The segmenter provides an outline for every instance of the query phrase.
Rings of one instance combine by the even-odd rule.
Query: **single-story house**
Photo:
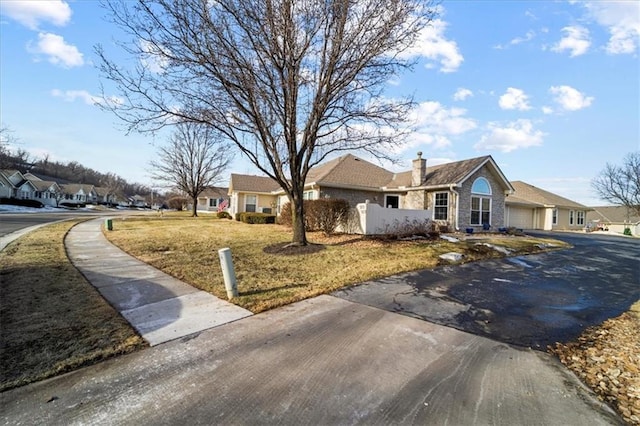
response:
[[[70,183],[72,184],[65,184],[61,185],[63,195],[61,198],[60,203],[73,204],[90,204],[97,201],[97,195],[93,185],[77,184]]]
[[[16,170],[2,169],[4,170],[0,170],[0,197],[7,198],[17,197],[17,190],[18,186],[26,180],[24,176],[20,171]]]
[[[228,196],[229,188],[223,187],[207,187],[198,197],[197,211],[208,211],[212,212],[227,211],[229,204]]]
[[[605,229],[609,231],[622,234],[625,228],[629,228],[633,236],[640,236],[640,216],[630,209],[625,206],[601,206],[595,207],[587,213],[587,220],[593,229]]]
[[[118,203],[118,195],[114,191],[109,188],[105,187],[94,187],[95,195],[96,193],[96,198],[95,202],[99,204],[105,204],[112,205]]]
[[[367,201],[388,208],[428,210],[432,212],[432,219],[456,229],[474,228],[479,229],[488,227],[495,229],[505,226],[505,199],[514,189],[490,155],[439,165],[427,166],[427,162],[419,152],[409,171],[395,173],[350,154],[333,159],[311,169],[306,179],[304,197],[308,199],[337,198],[348,200],[352,207]],[[230,212],[234,215],[239,212],[270,212],[278,214],[288,199],[277,183],[268,177],[232,174],[229,187],[230,203]]]
[[[592,209],[581,204],[521,181],[510,182],[515,190],[506,200],[506,215],[505,222],[507,226],[523,229],[556,230],[583,230],[587,224],[587,213]]]

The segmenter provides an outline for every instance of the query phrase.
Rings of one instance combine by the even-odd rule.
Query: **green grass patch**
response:
[[[64,246],[64,236],[77,221],[70,221],[47,226],[32,232],[8,245],[0,254],[0,366],[0,391],[40,380],[123,353],[131,352],[147,344],[83,277],[68,260]]]
[[[320,233],[309,233],[308,238],[313,244],[301,250],[293,250],[285,247],[291,240],[290,229],[277,225],[253,225],[207,216],[192,218],[181,215],[166,215],[161,218],[130,218],[113,220],[114,230],[105,234],[115,244],[132,255],[191,285],[225,299],[226,294],[217,250],[227,247],[231,249],[240,295],[233,302],[256,313],[365,281],[399,273],[436,267],[440,262],[438,255],[452,251],[463,253],[465,261],[504,257],[502,253],[477,243],[489,243],[512,249],[514,255],[543,251],[551,247],[540,247],[541,243],[552,243],[554,248],[567,247],[565,243],[555,240],[543,240],[529,237],[486,234],[465,239],[457,244],[441,240],[387,241],[350,235],[327,237]]]

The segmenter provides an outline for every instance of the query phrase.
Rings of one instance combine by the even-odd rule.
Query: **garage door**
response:
[[[519,228],[524,229],[534,229],[533,220],[534,214],[534,210],[530,208],[508,206],[507,209],[508,216],[507,217],[507,226]]]

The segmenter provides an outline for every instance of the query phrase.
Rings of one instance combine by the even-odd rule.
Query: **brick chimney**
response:
[[[426,175],[426,159],[422,159],[422,152],[418,152],[417,157],[412,163],[412,173],[411,186],[420,186],[424,183]]]

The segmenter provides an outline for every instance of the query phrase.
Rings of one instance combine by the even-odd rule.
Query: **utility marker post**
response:
[[[228,300],[238,296],[237,286],[235,274],[232,259],[231,252],[229,248],[223,248],[218,251],[226,289]]]

